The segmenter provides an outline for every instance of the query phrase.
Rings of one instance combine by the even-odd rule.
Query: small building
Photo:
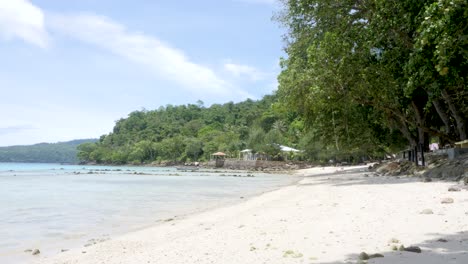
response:
[[[282,157],[286,160],[293,158],[295,153],[300,153],[303,151],[295,149],[287,146],[281,145],[279,145],[281,153],[282,153]]]
[[[239,159],[242,160],[254,160],[254,156],[253,151],[252,149],[245,149],[241,151],[240,151],[239,155]]]
[[[468,140],[463,140],[465,141],[455,142],[455,147],[458,148],[468,148]]]

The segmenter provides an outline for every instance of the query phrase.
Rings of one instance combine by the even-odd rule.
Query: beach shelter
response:
[[[280,145],[279,148],[280,146],[280,151],[283,152],[300,152],[302,151],[286,146]]]
[[[222,152],[218,152],[211,154],[212,158],[212,160],[224,160],[226,156],[226,154]]]
[[[303,151],[299,150],[286,146],[282,145],[279,145],[280,149],[280,150],[282,153],[283,158],[286,160],[293,158],[295,153],[299,153]]]

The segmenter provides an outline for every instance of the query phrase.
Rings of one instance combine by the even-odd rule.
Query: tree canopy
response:
[[[467,95],[466,89],[468,68],[468,6],[465,0],[410,1],[404,0],[283,0],[284,9],[277,19],[289,30],[285,38],[287,57],[281,61],[282,71],[279,77],[279,98],[304,116],[313,134],[314,141],[339,150],[345,148],[364,148],[378,144],[385,149],[399,149],[404,145],[413,146],[419,143],[427,145],[430,138],[436,137],[443,143],[466,139]],[[323,140],[330,136],[335,140]]]

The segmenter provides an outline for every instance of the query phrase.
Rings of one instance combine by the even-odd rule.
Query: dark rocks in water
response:
[[[374,258],[381,258],[385,256],[383,255],[378,253],[372,254],[370,254],[370,255],[365,252],[361,252],[359,255],[359,260],[363,261],[368,260]]]
[[[369,257],[370,259],[375,258],[383,258],[384,256],[384,255],[377,253],[369,255]]]
[[[409,246],[411,247],[406,247],[405,246],[404,251],[416,253],[420,253],[422,252],[420,247],[414,246]]]
[[[367,260],[369,259],[369,255],[365,252],[361,252],[359,255],[359,259],[362,260]]]
[[[450,192],[457,192],[461,191],[461,189],[457,187],[451,187],[447,190]]]
[[[39,249],[35,249],[32,251],[32,255],[37,255],[41,253]]]
[[[454,203],[454,200],[451,198],[445,198],[441,200],[441,203],[444,204],[449,204]]]

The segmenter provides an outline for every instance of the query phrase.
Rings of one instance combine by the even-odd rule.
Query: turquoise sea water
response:
[[[248,172],[203,170],[192,172],[185,172],[172,168],[140,167],[90,166],[45,164],[0,163],[0,264],[28,263],[33,257],[23,250],[39,248],[42,255],[54,255],[65,249],[80,247],[88,243],[91,239],[104,240],[123,233],[153,225],[165,219],[195,212],[223,204],[238,201],[242,197],[246,197],[286,185],[296,180],[293,176],[275,174],[253,173],[254,177],[246,177]]]

